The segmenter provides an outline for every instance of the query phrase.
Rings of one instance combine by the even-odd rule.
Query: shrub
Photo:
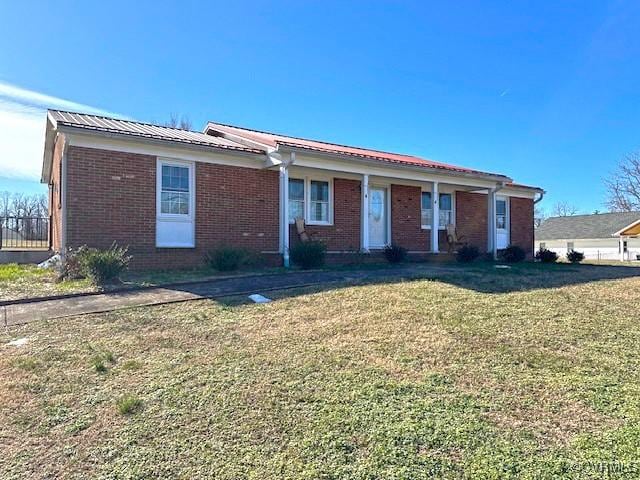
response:
[[[478,247],[471,245],[464,245],[457,250],[456,254],[456,258],[458,262],[467,263],[472,262],[480,256],[480,253]]]
[[[571,263],[579,263],[584,260],[585,256],[584,257],[584,253],[578,251],[572,250],[568,252],[566,256],[568,261]]]
[[[526,254],[524,250],[520,247],[516,245],[511,245],[506,248],[499,250],[498,254],[498,258],[503,261],[509,263],[515,263],[522,262],[526,258]]]
[[[117,408],[120,414],[124,415],[131,414],[138,410],[142,407],[142,400],[135,396],[131,394],[127,394],[118,399],[116,403]]]
[[[228,246],[224,246],[211,251],[207,255],[207,263],[213,268],[219,271],[223,271],[224,272],[236,270],[248,260],[249,256],[247,251],[241,248]]]
[[[326,247],[324,243],[319,241],[310,241],[308,242],[301,242],[297,244],[290,249],[290,257],[293,263],[304,269],[318,268],[324,264],[326,252]]]
[[[537,252],[535,256],[536,260],[537,260],[543,263],[555,263],[558,259],[558,254],[553,251],[545,249],[542,249]]]
[[[405,248],[398,245],[391,244],[384,247],[383,252],[386,259],[389,263],[398,263],[402,262],[406,259],[407,255],[407,251]]]
[[[59,274],[59,280],[73,280],[83,278],[86,276],[81,265],[80,258],[87,252],[88,248],[86,245],[78,248],[69,248],[65,250],[64,260],[61,260],[59,266],[60,269]]]
[[[80,267],[81,272],[87,277],[97,284],[103,284],[117,280],[120,274],[128,268],[131,257],[127,255],[127,248],[117,246],[114,242],[108,250],[102,250],[91,248],[81,247],[81,251],[76,254]]]

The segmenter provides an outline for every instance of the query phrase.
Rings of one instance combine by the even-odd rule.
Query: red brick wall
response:
[[[533,199],[510,197],[510,234],[511,244],[519,246],[524,249],[530,259],[533,255],[534,249],[534,206]]]
[[[399,185],[391,185],[391,223],[392,243],[399,245],[411,251],[426,251],[430,250],[430,231],[421,229],[421,187]]]
[[[479,248],[481,252],[487,252],[487,239],[488,233],[487,218],[488,212],[487,199],[487,195],[462,191],[457,191],[455,200],[456,204],[456,230],[459,237],[463,237],[462,241],[466,242]]]
[[[207,251],[223,244],[241,246],[258,251],[278,251],[278,173],[274,171],[200,163],[196,163],[196,249],[155,248],[156,204],[156,157],[152,156],[77,147],[70,147],[68,151],[68,194],[67,217],[68,246],[76,246],[84,244],[101,248],[109,247],[113,241],[128,246],[133,259],[132,269],[183,268],[201,265]]]
[[[431,250],[431,234],[429,229],[422,229],[421,220],[421,193],[422,189],[420,187],[400,185],[392,185],[391,192],[392,243],[397,244],[411,251],[427,252]],[[440,251],[447,251],[446,230],[439,230],[438,234]]]
[[[323,226],[309,225],[305,227],[306,231],[311,234],[313,239],[325,242],[329,251],[359,251],[361,243],[360,233],[361,201],[361,190],[360,181],[347,179],[335,178],[333,182],[334,208],[334,221],[332,226]],[[294,245],[300,240],[293,224],[290,228],[290,245]],[[278,220],[276,217],[276,226]]]

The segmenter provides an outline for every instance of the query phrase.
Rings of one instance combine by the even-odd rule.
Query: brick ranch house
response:
[[[533,222],[534,201],[544,193],[541,189],[515,184],[509,177],[455,166],[411,156],[308,140],[208,122],[203,133],[85,114],[50,110],[47,115],[42,181],[49,185],[52,222],[51,248],[58,252],[85,244],[107,249],[114,241],[129,248],[135,270],[201,266],[206,252],[222,245],[235,245],[259,252],[273,264],[289,264],[289,246],[299,240],[292,219],[302,217],[314,238],[324,241],[330,258],[335,261],[345,260],[355,252],[374,252],[389,243],[400,244],[416,256],[446,251],[446,224],[453,224],[465,241],[495,255],[496,250],[512,244],[521,246],[531,257],[534,243]]]

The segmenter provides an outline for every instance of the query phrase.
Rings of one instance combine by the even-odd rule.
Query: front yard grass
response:
[[[503,270],[479,266],[427,280],[271,293],[272,304],[249,304],[242,298],[141,308],[32,324],[7,330],[0,335],[0,433],[3,445],[0,466],[4,478],[175,478],[260,479],[595,478],[637,478],[640,474],[640,321],[640,278],[624,267],[603,267],[596,279],[593,267],[532,265]],[[18,337],[30,338],[24,347],[3,346]]]

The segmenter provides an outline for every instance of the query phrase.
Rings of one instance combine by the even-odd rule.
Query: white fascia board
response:
[[[226,129],[222,128],[210,122],[208,122],[203,131],[204,134],[209,134],[209,131],[215,131],[221,133],[222,137],[252,148],[263,149],[266,151],[273,151],[277,150],[277,147],[251,139],[245,137],[239,134],[234,133],[226,131]]]
[[[175,142],[119,135],[105,134],[101,132],[87,132],[80,129],[65,129],[68,133],[68,141],[70,146],[83,147],[146,155],[169,158],[174,158],[196,162],[219,164],[258,169],[264,168],[265,160],[265,155],[250,152],[234,151],[196,145],[187,145]]]
[[[613,234],[612,236],[618,236],[622,235],[623,232],[640,224],[640,219],[638,219],[638,220],[626,226]]]
[[[51,172],[53,156],[53,153],[55,146],[57,132],[55,119],[48,113],[46,122],[44,147],[42,169],[40,182],[44,184],[49,184],[51,177]]]
[[[368,174],[372,177],[378,177],[400,179],[418,182],[439,182],[460,185],[464,187],[485,188],[491,188],[495,186],[497,180],[492,178],[475,177],[467,174],[446,173],[435,169],[428,169],[421,167],[415,167],[396,164],[387,166],[384,162],[350,157],[346,158],[339,156],[316,153],[311,154],[305,150],[292,150],[287,147],[287,151],[297,151],[295,166],[349,173],[359,175]],[[506,176],[502,181],[509,180]]]

